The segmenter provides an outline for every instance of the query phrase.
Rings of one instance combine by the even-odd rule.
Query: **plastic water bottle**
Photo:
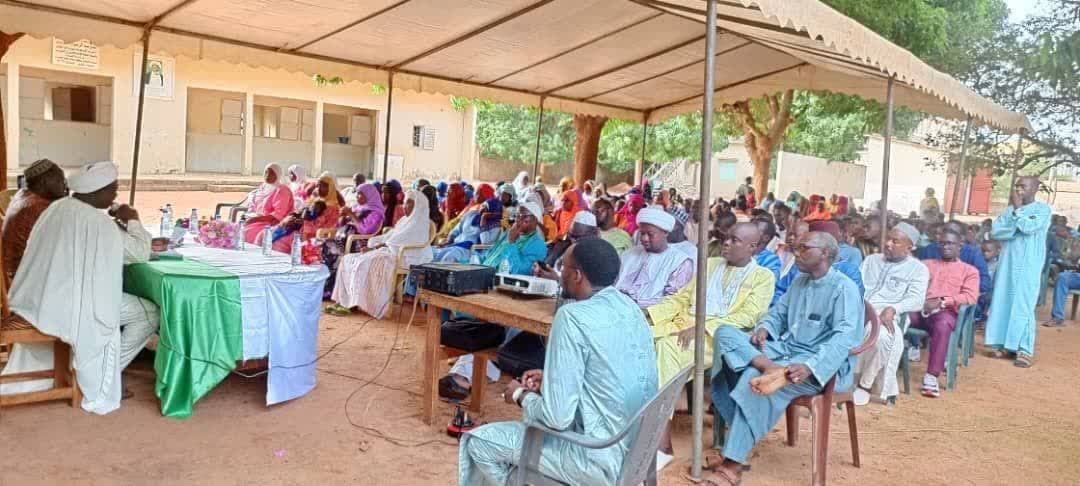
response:
[[[234,238],[234,248],[238,250],[245,250],[246,246],[245,233],[246,217],[242,215],[237,225],[236,232]]]
[[[263,256],[269,256],[272,254],[273,240],[273,227],[267,226],[263,232],[262,251]]]
[[[190,215],[188,232],[191,234],[196,234],[198,231],[198,226],[199,222],[198,217],[198,213],[197,209],[193,208]]]
[[[502,274],[511,274],[511,267],[510,263],[508,259],[503,259],[499,265],[497,273]]]
[[[301,265],[302,263],[301,239],[299,234],[295,234],[293,239],[290,253],[292,266]]]
[[[159,227],[159,236],[165,237],[169,237],[170,235],[168,224],[168,218],[166,210],[163,207],[160,211],[161,215],[161,219]]]
[[[173,209],[171,203],[167,203],[165,206],[166,217],[168,224],[169,232],[171,233],[174,221],[175,221],[175,217]]]

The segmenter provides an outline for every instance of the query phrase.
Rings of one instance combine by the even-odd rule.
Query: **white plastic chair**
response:
[[[538,486],[557,485],[561,483],[545,476],[539,470],[539,462],[545,436],[551,436],[588,449],[603,449],[613,446],[629,434],[632,438],[614,486],[635,486],[643,482],[648,486],[656,486],[656,455],[661,435],[669,417],[674,413],[675,403],[693,371],[693,366],[683,370],[652,399],[641,408],[622,430],[609,439],[603,440],[591,438],[575,432],[556,431],[540,424],[531,423],[527,424],[519,465],[510,481],[511,486],[533,485]]]

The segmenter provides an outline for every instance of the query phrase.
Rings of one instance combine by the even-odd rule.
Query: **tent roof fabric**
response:
[[[0,30],[26,32],[34,37],[60,36],[71,42],[82,38],[123,48],[138,42],[145,28],[153,30],[151,49],[156,52],[340,77],[348,81],[384,83],[393,72],[395,89],[483,98],[523,105],[536,105],[542,100],[547,109],[655,122],[700,109],[704,82],[705,0],[25,0],[0,0]],[[949,118],[966,118],[1012,132],[1031,129],[1025,116],[1005,110],[861,25],[816,0],[719,0],[715,102],[718,106],[791,88],[844,93],[884,102],[887,78],[895,76],[895,103],[912,109]]]

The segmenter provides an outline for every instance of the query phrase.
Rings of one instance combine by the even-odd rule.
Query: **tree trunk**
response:
[[[3,108],[4,104],[2,95],[0,98],[0,190],[7,190],[7,172],[8,168],[6,138],[6,125],[4,117]],[[7,52],[9,47],[17,40],[25,34],[21,33],[9,34],[0,31],[0,61]]]
[[[585,181],[595,179],[597,168],[598,148],[601,132],[608,119],[606,117],[575,114],[573,120],[573,124],[576,133],[574,171],[574,180],[576,188],[580,188]]]
[[[763,97],[770,119],[766,120],[757,120],[748,100],[723,106],[725,110],[731,112],[744,132],[744,144],[753,164],[753,185],[757,202],[763,200],[767,191],[772,151],[773,147],[782,142],[788,126],[795,121],[795,116],[790,111],[794,96],[794,90],[788,90],[778,95],[767,95]]]
[[[751,159],[753,164],[753,183],[755,194],[755,199],[759,202],[763,200],[767,191],[770,168],[772,146],[760,147],[750,152]]]

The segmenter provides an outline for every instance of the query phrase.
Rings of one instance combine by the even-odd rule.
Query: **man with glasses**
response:
[[[771,272],[757,264],[753,257],[761,232],[754,223],[739,223],[724,243],[722,257],[708,259],[706,318],[706,358],[711,361],[713,336],[718,327],[728,326],[748,332],[768,310],[774,287],[774,278]],[[686,367],[692,365],[694,356],[693,347],[695,332],[695,281],[648,309],[655,344],[660,386],[664,385]],[[660,469],[672,460],[674,452],[671,442],[669,425],[661,439],[657,462]]]
[[[630,235],[624,230],[615,224],[615,209],[611,201],[603,196],[595,200],[592,205],[592,212],[595,216],[597,226],[599,230],[600,238],[611,244],[616,250],[619,255],[633,247],[633,241]]]
[[[828,234],[838,241],[839,230],[837,225],[830,221],[815,221],[807,223],[801,221],[793,226],[791,240],[795,242],[808,231],[821,232]],[[858,267],[854,266],[847,262],[840,261],[839,257],[831,264],[834,268],[847,277],[855,284],[861,297],[864,291],[863,281]],[[772,302],[774,306],[802,273],[796,266],[777,281]]]
[[[792,400],[800,396],[818,394],[829,380],[836,378],[836,391],[848,390],[852,383],[851,371],[854,360],[848,354],[862,340],[864,309],[856,284],[832,267],[838,252],[837,240],[827,233],[811,232],[800,237],[795,246],[796,263],[802,273],[785,295],[759,322],[751,335],[730,326],[719,326],[715,331],[712,385],[713,404],[727,428],[722,454],[723,462],[711,469],[703,479],[714,484],[738,484],[753,445],[767,436]]]
[[[881,331],[874,345],[862,353],[855,373],[860,377],[853,395],[856,405],[865,405],[869,403],[874,384],[880,381],[880,399],[887,403],[894,403],[898,392],[896,372],[902,357],[904,331],[900,323],[902,316],[923,309],[929,278],[929,272],[926,266],[911,254],[920,234],[919,230],[907,223],[900,222],[890,230],[884,248],[884,252],[870,255],[865,258],[861,267],[862,278],[866,288],[865,299],[878,315],[882,326]]]
[[[959,260],[959,253],[965,236],[948,228],[937,242],[941,250],[941,258],[923,261],[929,272],[929,282],[924,303],[920,312],[911,312],[910,317],[910,327],[927,331],[930,335],[928,364],[922,387],[922,394],[927,397],[936,398],[941,395],[938,378],[945,367],[950,337],[956,326],[959,306],[973,304],[977,301],[979,293],[979,275],[977,270],[972,266]]]

